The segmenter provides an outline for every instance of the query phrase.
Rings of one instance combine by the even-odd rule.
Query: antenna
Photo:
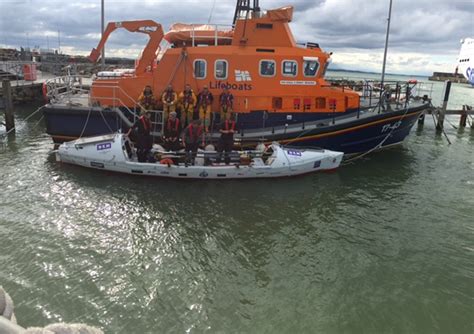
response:
[[[235,26],[236,20],[239,18],[244,17],[249,18],[248,13],[252,12],[253,13],[260,13],[259,0],[252,0],[253,2],[253,6],[249,5],[251,0],[237,0],[237,1],[233,22],[233,26]]]
[[[387,26],[386,37],[384,53],[383,62],[382,75],[381,80],[381,84],[383,90],[383,85],[384,81],[385,73],[386,62],[388,45],[390,28],[391,15],[392,5],[392,0],[390,0],[388,17],[387,20]]]
[[[104,0],[101,0],[101,37],[103,37],[104,29]],[[105,70],[105,44],[103,48],[102,47],[101,62],[101,66],[102,70]]]

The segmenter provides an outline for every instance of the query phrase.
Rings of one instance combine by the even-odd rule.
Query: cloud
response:
[[[280,7],[290,4],[295,7],[294,18],[291,26],[297,41],[318,42],[324,50],[334,52],[333,62],[340,68],[373,70],[379,71],[382,59],[389,0],[261,0],[260,4],[263,9]],[[397,73],[421,73],[429,74],[434,71],[447,70],[452,71],[459,49],[459,39],[474,35],[474,0],[395,0],[393,4],[387,71]],[[87,0],[71,2],[56,0],[0,0],[0,45],[17,47],[26,46],[57,47],[59,30],[62,50],[87,55],[98,43],[100,30],[100,0]],[[234,12],[235,1],[199,0],[140,0],[106,0],[106,21],[119,21],[141,19],[152,19],[162,24],[165,30],[174,22],[207,23],[210,16],[213,23],[231,24]],[[107,54],[111,56],[136,56],[146,43],[147,37],[116,30],[107,43]]]

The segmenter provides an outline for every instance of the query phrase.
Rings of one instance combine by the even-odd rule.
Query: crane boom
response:
[[[149,41],[144,49],[141,57],[138,61],[136,69],[136,74],[140,74],[146,72],[148,66],[152,66],[156,58],[156,53],[163,38],[164,33],[161,25],[152,20],[139,20],[135,21],[109,22],[97,47],[92,50],[89,58],[92,62],[96,62],[100,57],[102,48],[103,49],[108,38],[112,32],[119,28],[123,28],[131,32],[137,32],[149,35]]]

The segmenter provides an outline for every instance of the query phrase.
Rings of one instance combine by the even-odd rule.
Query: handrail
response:
[[[217,28],[222,27],[231,27],[233,26],[225,25],[212,24],[206,23],[208,24],[191,24],[191,31],[190,33],[192,41],[192,47],[195,47],[196,43],[194,43],[200,39],[214,38],[214,45],[217,46],[219,40],[231,40],[234,38],[232,37],[218,36],[219,29]],[[212,30],[203,30],[195,29],[195,27],[199,27],[200,26],[212,26],[214,27],[214,31],[213,35],[209,35],[209,36],[206,35],[196,36],[196,31],[202,32],[206,32],[207,31],[212,32]]]
[[[64,101],[72,105],[72,97],[79,95],[88,95],[88,106],[90,107],[94,105],[93,100],[90,95],[90,90],[84,88],[82,84],[82,76],[76,75],[68,75],[49,79],[45,82],[46,88],[46,96],[52,103]],[[121,117],[130,127],[135,122],[139,115],[136,111],[131,109],[120,97],[121,95],[134,102],[135,105],[141,109],[139,110],[146,109],[139,102],[134,99],[118,85],[100,85],[101,88],[112,89],[112,96],[107,96],[93,97],[102,100],[106,100],[111,101],[111,107],[117,111],[122,109],[127,111],[133,118],[133,123],[120,111]],[[163,126],[163,122],[162,111],[156,110],[150,110],[154,115],[157,122],[152,122],[156,130],[158,124],[159,129],[162,130]]]

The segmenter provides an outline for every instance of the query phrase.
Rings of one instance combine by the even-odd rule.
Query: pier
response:
[[[438,72],[434,72],[433,75],[428,78],[428,80],[433,81],[444,81],[448,80],[452,82],[459,83],[463,83],[467,84],[468,82],[461,73],[456,73]]]

